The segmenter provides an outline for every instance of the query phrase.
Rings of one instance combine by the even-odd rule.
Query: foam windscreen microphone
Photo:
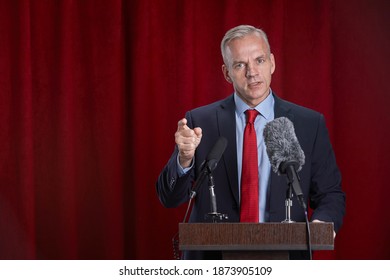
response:
[[[300,171],[305,162],[305,156],[303,151],[296,136],[293,124],[287,117],[280,117],[266,124],[263,133],[265,143],[267,152],[273,171],[279,175],[282,174],[286,174],[289,180],[289,185],[291,185],[298,200],[302,207],[306,210],[307,208],[303,195],[302,189],[301,189],[297,172]]]
[[[293,124],[288,118],[284,117],[280,117],[275,119],[268,123],[266,125],[263,132],[264,139],[266,146],[267,154],[269,158],[272,168],[275,173],[281,174],[285,174],[285,165],[288,161],[295,165],[297,171],[300,171],[305,162],[305,156],[303,151],[296,136]]]

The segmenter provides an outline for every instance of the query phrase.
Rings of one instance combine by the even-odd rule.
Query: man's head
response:
[[[270,91],[271,77],[275,69],[275,62],[274,57],[270,50],[270,46],[266,34],[260,29],[247,25],[240,25],[228,31],[225,35],[221,43],[221,50],[224,63],[221,67],[226,80],[232,84],[237,94],[251,107],[255,107],[267,97]]]

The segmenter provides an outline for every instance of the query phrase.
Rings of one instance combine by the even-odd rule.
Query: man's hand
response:
[[[311,222],[316,223],[323,223],[325,222],[317,219],[316,219]],[[333,231],[333,232],[333,236],[335,239],[336,235],[335,231]]]
[[[194,156],[196,148],[197,148],[201,140],[202,136],[202,130],[199,126],[191,130],[187,125],[187,120],[184,118],[178,122],[178,128],[175,134],[175,141],[178,147],[179,151],[179,160],[180,164],[184,169],[190,166]]]

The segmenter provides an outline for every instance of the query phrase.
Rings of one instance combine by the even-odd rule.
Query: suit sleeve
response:
[[[193,179],[193,169],[183,176],[179,176],[177,170],[177,157],[178,151],[175,146],[175,150],[172,155],[168,162],[160,174],[157,181],[156,186],[157,193],[159,198],[161,202],[164,206],[169,208],[176,207],[185,202],[188,201]]]
[[[331,144],[323,115],[320,115],[318,124],[318,128],[316,138],[313,149],[311,180],[310,197],[310,205],[314,210],[311,218],[312,220],[316,219],[328,222],[333,222],[336,233],[341,226],[345,210],[345,195],[341,188],[341,175],[336,163],[334,152]]]
[[[177,163],[178,149],[176,145],[174,151],[167,163],[160,174],[157,181],[156,186],[157,193],[161,203],[167,208],[171,208],[176,207],[185,202],[189,200],[192,183],[194,180],[194,167],[185,174],[186,175],[179,176],[178,171],[178,165]],[[189,113],[187,113],[186,116],[189,125],[191,128],[191,118]]]

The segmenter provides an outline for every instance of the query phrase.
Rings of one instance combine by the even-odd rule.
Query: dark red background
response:
[[[344,225],[337,237],[335,251],[318,253],[315,258],[356,259],[390,259],[390,245],[388,161],[389,156],[390,120],[389,54],[390,46],[389,18],[390,2],[386,0],[311,1],[257,1],[180,0],[98,1],[12,1],[0,0],[0,259],[172,259],[171,239],[184,215],[184,209],[166,209],[161,206],[155,192],[155,180],[172,152],[177,121],[190,109],[223,98],[233,91],[224,80],[221,70],[220,40],[228,29],[239,24],[251,24],[264,29],[268,34],[277,65],[271,88],[281,97],[324,113],[343,178],[343,187],[347,195],[347,211]]]

